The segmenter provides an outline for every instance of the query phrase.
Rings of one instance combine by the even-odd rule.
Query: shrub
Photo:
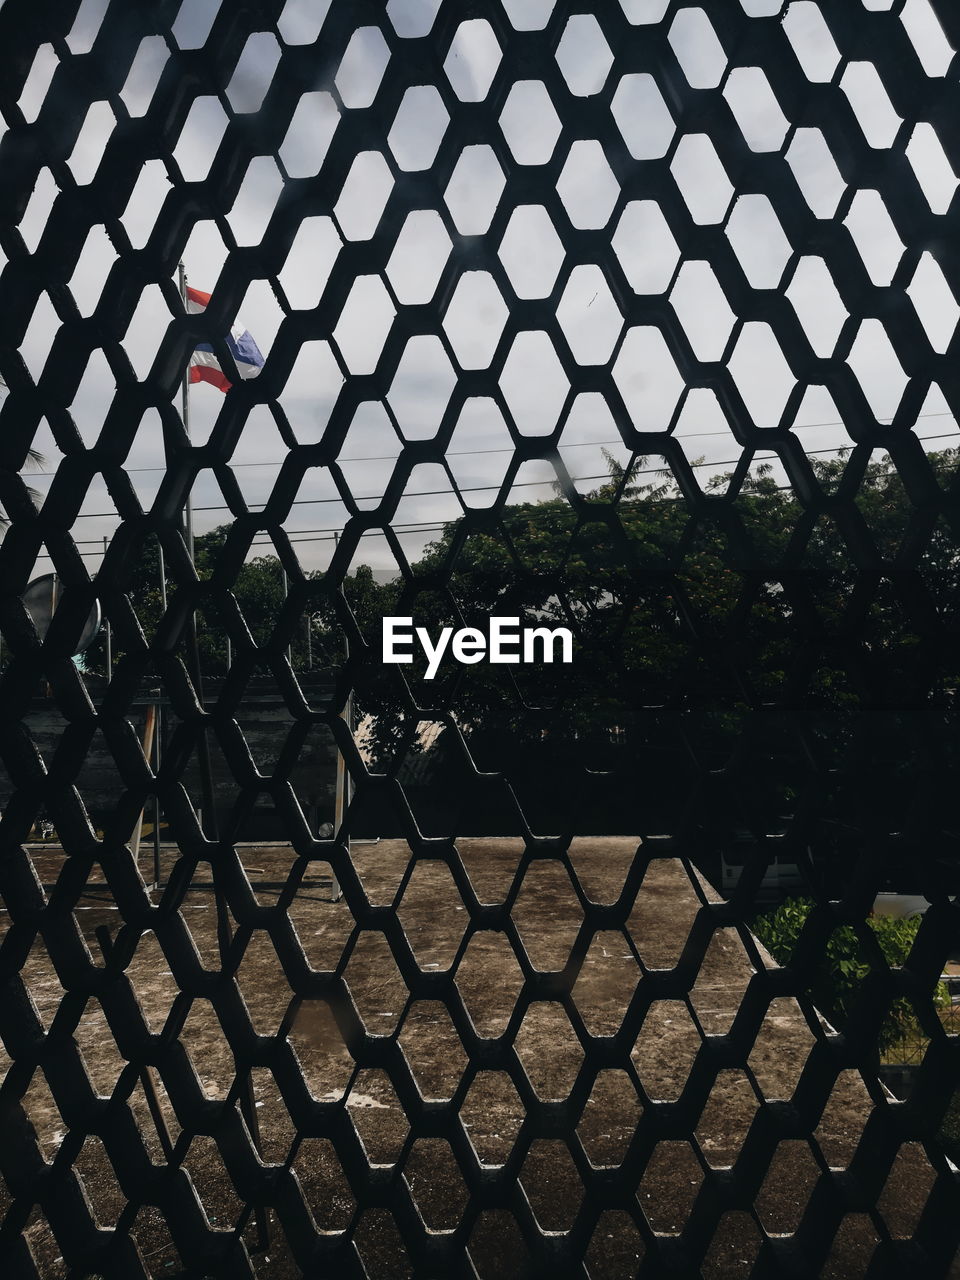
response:
[[[853,926],[840,926],[831,933],[814,978],[808,989],[813,1004],[841,1030],[856,1000],[861,984],[871,971],[871,964]],[[779,964],[789,965],[801,933],[815,904],[805,897],[787,900],[774,910],[760,915],[754,922],[753,931]],[[908,958],[921,923],[920,917],[901,919],[884,916],[869,916],[867,923],[874,933],[885,960],[892,968],[901,967]],[[913,1007],[908,999],[901,997],[893,1001],[884,1020],[878,1047],[883,1054],[906,1036],[919,1034]],[[937,1005],[948,1003],[945,984],[939,983],[932,997]]]

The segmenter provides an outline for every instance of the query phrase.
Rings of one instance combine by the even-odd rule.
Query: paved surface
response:
[[[642,975],[634,952],[649,969],[675,966],[700,903],[696,889],[677,862],[652,862],[624,932],[596,935],[572,993],[590,1034],[614,1034]],[[365,1025],[377,1035],[397,1034],[425,1097],[450,1098],[458,1087],[467,1060],[443,1006],[434,1002],[411,1003],[383,935],[361,934],[347,968],[347,983]],[[749,1061],[721,1074],[705,1105],[696,1138],[708,1165],[731,1165],[758,1106],[757,1089],[768,1098],[790,1099],[814,1038],[794,1001],[778,999],[771,1008]],[[300,1007],[290,1035],[314,1097],[346,1105],[373,1163],[393,1164],[404,1149],[410,1126],[385,1073],[355,1068],[326,1004],[310,1000]],[[570,879],[558,863],[538,862],[529,871],[512,914],[536,967],[560,971],[566,964],[582,917]],[[420,967],[433,972],[452,966],[468,919],[446,866],[421,861],[408,883],[398,909]],[[683,1001],[655,1004],[630,1057],[650,1098],[673,1099],[681,1092],[701,1037]],[[519,969],[503,934],[485,932],[470,941],[455,977],[473,1022],[483,1035],[498,1035],[505,1029],[520,983]],[[516,1040],[519,1057],[539,1097],[566,1098],[583,1060],[579,1043],[559,1005],[533,1005]],[[619,1164],[644,1106],[626,1071],[605,1071],[598,1079],[577,1130],[593,1164]],[[656,1232],[677,1232],[703,1177],[693,1146],[685,1142],[662,1142],[638,1186],[638,1199]],[[689,1000],[706,1035],[728,1030],[753,967],[735,930],[717,932]],[[482,1162],[502,1164],[511,1150],[523,1112],[508,1075],[486,1071],[475,1078],[459,1113]],[[582,1187],[563,1142],[536,1142],[520,1176],[541,1226],[555,1231],[569,1228],[582,1200]],[[453,1229],[467,1200],[465,1190],[447,1144],[420,1141],[408,1151],[403,1171],[429,1227]],[[808,1143],[784,1142],[756,1205],[767,1232],[794,1231],[820,1170]],[[353,1216],[353,1199],[329,1142],[316,1138],[303,1142],[293,1164],[321,1229],[342,1230]],[[312,967],[333,969],[354,925],[345,903],[330,904],[318,878],[296,896],[290,914]],[[266,934],[259,934],[246,951],[237,979],[258,1032],[275,1035],[289,1002],[289,988]],[[849,1163],[871,1103],[859,1076],[849,1071],[838,1082],[817,1132],[824,1161],[841,1169]],[[196,1000],[181,1035],[209,1097],[224,1097],[234,1072],[232,1058],[210,1004]],[[637,843],[626,839],[583,839],[571,850],[574,871],[592,901],[614,901],[620,892]],[[515,875],[522,844],[508,839],[471,840],[458,845],[481,901],[503,901]],[[194,1139],[184,1160],[212,1222],[223,1229],[241,1212],[212,1139]],[[162,1027],[177,989],[154,936],[146,936],[128,971],[154,1030]],[[394,903],[410,859],[401,840],[355,846],[354,857],[368,894],[376,903]],[[591,1275],[632,1276],[643,1246],[626,1214],[602,1218],[591,1247]],[[98,1092],[109,1095],[124,1064],[98,1004],[89,1002],[76,1036]],[[510,1219],[481,1221],[473,1240],[475,1263],[483,1276],[519,1275],[524,1248]],[[907,1236],[926,1197],[931,1172],[920,1149],[905,1148],[885,1196]],[[283,1163],[292,1147],[294,1129],[269,1071],[257,1071],[254,1080],[265,1161]],[[728,1215],[704,1275],[748,1276],[760,1239],[747,1215]],[[100,1143],[88,1138],[77,1163],[100,1222],[112,1225],[124,1203]],[[391,1222],[370,1215],[362,1232],[362,1254],[372,1277],[406,1275],[404,1251]],[[846,1219],[828,1276],[862,1275],[877,1239],[865,1214]],[[190,890],[182,908],[205,965],[217,967],[215,912],[208,878]],[[281,845],[242,850],[243,859],[261,904],[275,903],[291,854]],[[161,1219],[145,1209],[136,1221],[137,1240],[155,1275],[174,1275],[180,1264]],[[49,1161],[63,1140],[65,1125],[39,1073],[27,1093],[28,1110]],[[64,990],[39,940],[25,968],[31,995],[48,1026]],[[105,885],[91,881],[75,917],[95,955],[94,927],[119,920]],[[66,1275],[50,1232],[36,1211],[29,1231],[46,1276]],[[275,1221],[272,1249],[255,1260],[260,1276],[296,1276]],[[130,1100],[155,1158],[163,1158],[140,1090]],[[63,862],[55,850],[33,854],[40,880],[51,884]],[[174,1135],[178,1127],[164,1093],[163,1102]]]

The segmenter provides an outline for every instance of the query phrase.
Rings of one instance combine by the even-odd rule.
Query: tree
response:
[[[230,589],[256,644],[264,644],[272,633],[284,601],[283,568],[277,556],[255,556],[242,565]],[[152,536],[145,541],[124,585],[141,629],[148,640],[154,635],[163,614],[163,594],[158,540]],[[227,624],[212,601],[201,605],[196,614],[197,638],[202,675],[223,676],[227,669]],[[203,580],[212,576],[230,529],[228,524],[194,538],[194,561],[198,576]],[[101,629],[100,635],[84,656],[84,670],[103,675],[106,667],[105,629]],[[290,647],[295,666],[306,667],[308,648],[305,625],[294,638]],[[176,599],[177,585],[167,568],[165,573],[168,606]],[[123,643],[115,635],[112,656],[114,664],[124,656]],[[181,642],[178,651],[185,658],[185,642]]]
[[[448,716],[457,729],[441,735],[435,758],[449,757],[455,787],[462,734],[478,769],[503,772],[530,791],[549,781],[559,795],[588,773],[617,775],[622,790],[641,788],[651,822],[693,794],[704,821],[735,826],[739,798],[722,784],[724,763],[750,743],[749,776],[771,819],[795,806],[805,753],[838,758],[867,706],[883,708],[886,718],[872,733],[871,747],[894,756],[878,806],[901,807],[917,784],[915,763],[896,759],[903,727],[897,717],[936,704],[941,720],[955,723],[959,648],[939,647],[923,617],[927,607],[955,626],[960,566],[953,527],[915,510],[899,473],[888,458],[866,463],[856,454],[810,461],[815,481],[827,494],[855,481],[856,502],[816,517],[765,466],[744,477],[715,476],[694,505],[680,494],[669,473],[636,457],[627,468],[608,457],[609,477],[573,503],[563,494],[449,522],[413,565],[409,580],[380,585],[364,566],[344,580],[340,604],[318,574],[300,592],[304,616],[291,645],[294,670],[306,668],[308,625],[314,665],[340,666],[344,651],[343,610],[349,607],[368,645],[367,659],[355,668],[358,709],[367,714],[367,743],[377,768],[388,770],[419,749],[418,720]],[[576,641],[573,666],[463,667],[448,659],[433,682],[424,681],[424,662],[385,670],[380,660],[381,619],[399,611],[434,633],[443,625],[485,625],[491,614],[571,627]],[[283,599],[282,569],[276,556],[258,556],[242,566],[231,589],[256,645],[274,634]],[[148,637],[161,617],[156,547],[148,542],[130,579],[129,595]],[[210,606],[197,611],[201,665],[208,675],[226,671],[226,622]],[[195,541],[200,578],[212,575],[231,529],[226,524]],[[806,716],[803,742],[784,734],[772,715],[756,721],[757,710],[794,706],[799,698]],[[960,450],[928,455],[934,478],[948,492]],[[696,722],[697,755],[692,758],[682,718]],[[88,669],[103,669],[102,642],[88,654]],[[907,592],[897,584],[903,567],[916,571]],[[957,755],[956,741],[940,748],[948,767]]]
[[[615,770],[626,787],[641,787],[649,821],[695,791],[704,823],[736,825],[739,799],[721,780],[729,756],[744,750],[744,726],[751,722],[750,810],[764,797],[770,821],[794,808],[810,749],[826,759],[840,759],[866,710],[884,709],[870,730],[873,748],[893,754],[876,810],[907,806],[917,789],[916,762],[902,751],[902,717],[935,705],[945,721],[956,721],[957,651],[932,650],[930,663],[917,660],[917,647],[923,645],[922,602],[908,601],[891,578],[912,566],[943,617],[957,616],[958,540],[945,522],[928,531],[889,457],[862,465],[859,457],[810,460],[815,479],[827,494],[856,479],[856,508],[814,518],[789,487],[779,486],[768,466],[743,480],[733,502],[712,500],[734,482],[728,474],[709,481],[706,500],[692,508],[664,473],[638,458],[625,470],[610,458],[610,477],[575,506],[564,497],[507,506],[495,521],[478,517],[451,521],[413,567],[412,581],[389,601],[433,633],[442,625],[483,625],[492,613],[572,626],[576,641],[574,667],[464,668],[449,660],[429,685],[423,679],[423,662],[402,669],[418,705],[451,713],[479,769],[501,769],[513,779],[572,778],[585,770]],[[379,606],[375,595],[366,600],[363,621],[373,653],[368,686],[359,690],[374,718],[368,744],[383,768],[417,748],[410,698],[399,677],[385,681],[378,657]],[[797,706],[803,706],[805,742],[787,736],[772,714],[757,722],[758,709]],[[929,455],[934,474],[946,491],[957,468],[960,451]],[[693,763],[678,724],[679,715],[695,717],[699,757]],[[714,770],[720,783],[707,798],[704,770]],[[946,744],[944,762],[957,757],[956,744]],[[877,574],[862,572],[872,555]]]

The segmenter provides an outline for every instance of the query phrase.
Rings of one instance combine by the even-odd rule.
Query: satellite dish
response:
[[[45,638],[60,599],[63,588],[57,574],[47,574],[32,580],[23,593],[21,599],[32,619],[41,640]],[[77,642],[73,656],[77,656],[90,646],[98,633],[101,623],[101,611],[99,603],[95,601]]]

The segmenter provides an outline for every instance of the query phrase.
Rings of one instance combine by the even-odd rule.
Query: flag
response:
[[[245,380],[258,376],[264,363],[264,359],[254,339],[247,329],[238,320],[226,336],[226,344],[235,362],[241,379]],[[189,383],[205,381],[225,392],[230,388],[231,384],[214,354],[211,343],[199,343],[191,357],[189,367]],[[211,294],[186,286],[186,308],[188,313],[197,314],[206,310]]]

